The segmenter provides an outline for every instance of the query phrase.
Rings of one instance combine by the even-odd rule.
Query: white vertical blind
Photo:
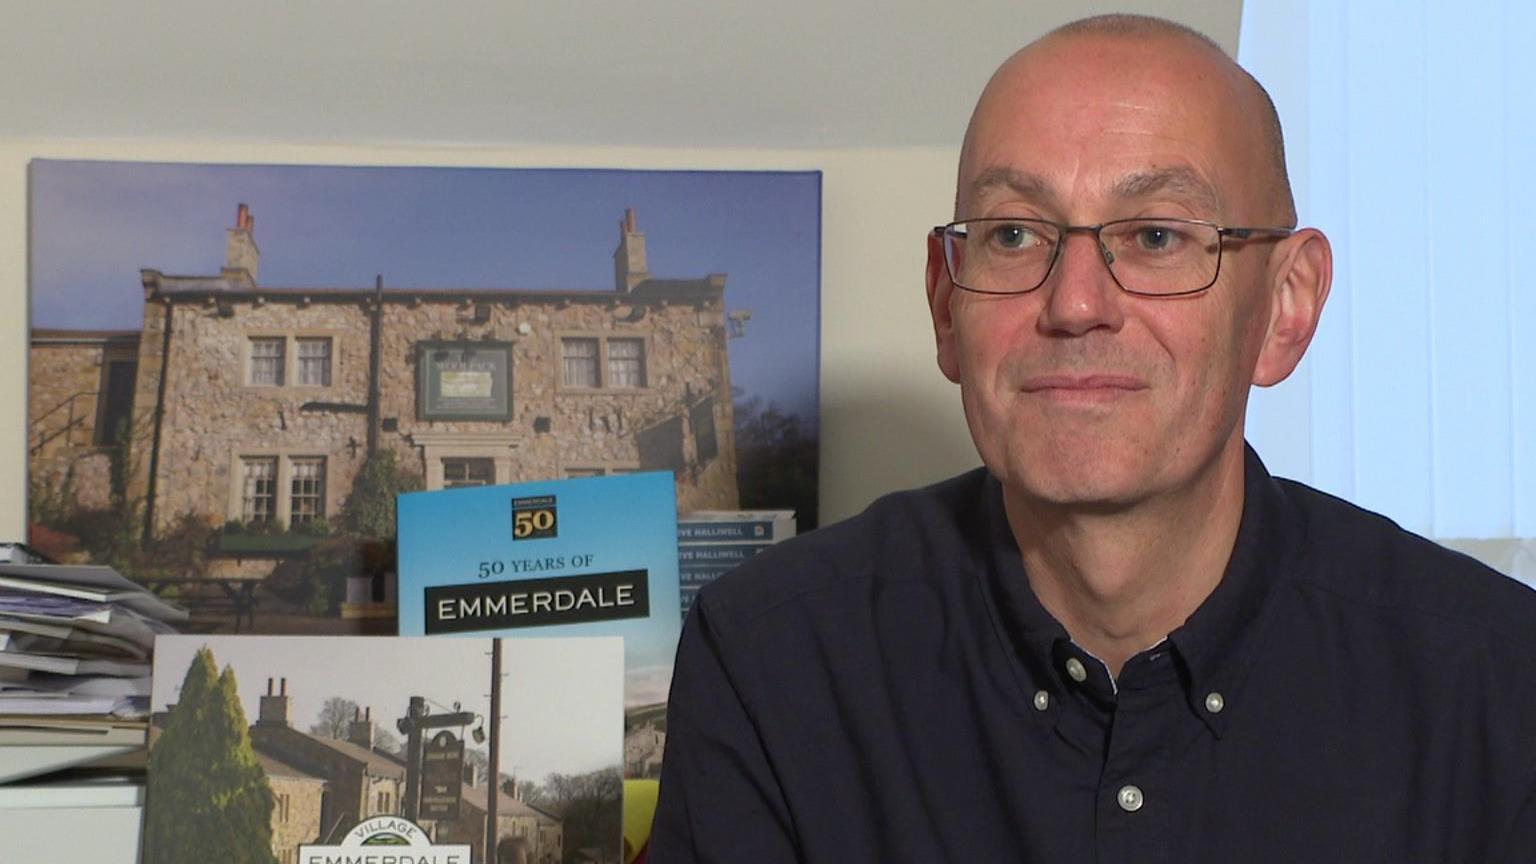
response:
[[[1383,513],[1415,531],[1438,537],[1536,538],[1536,247],[1536,5],[1518,0],[1245,0],[1239,59],[1271,90],[1287,130],[1288,158],[1303,223],[1320,227],[1333,239],[1336,269],[1333,293],[1308,359],[1289,382],[1254,395],[1247,434],[1275,473],[1294,477]]]

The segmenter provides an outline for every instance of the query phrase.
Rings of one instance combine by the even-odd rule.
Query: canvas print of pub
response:
[[[142,269],[142,325],[136,330],[33,329],[29,357],[29,502],[33,543],[65,556],[89,544],[93,561],[110,564],[188,604],[206,628],[266,632],[393,632],[393,496],[401,491],[652,470],[673,471],[680,510],[739,507],[728,341],[743,315],[726,309],[724,273],[667,278],[651,273],[640,218],[633,209],[615,215],[612,283],[579,290],[411,288],[386,279],[346,288],[264,284],[255,212],[232,205],[222,269],[193,276]]]

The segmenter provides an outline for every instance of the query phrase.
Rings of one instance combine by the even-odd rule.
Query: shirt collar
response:
[[[1255,452],[1245,446],[1243,510],[1233,552],[1220,583],[1184,624],[1151,651],[1171,648],[1187,672],[1185,694],[1190,708],[1218,738],[1234,713],[1241,713],[1242,693],[1274,588],[1293,569],[1304,525]],[[1066,653],[1087,654],[1071,641],[1064,627],[1040,604],[1028,583],[1017,543],[1007,519],[1001,483],[989,474],[982,494],[991,548],[991,586],[1000,614],[999,623],[1027,671],[1030,686],[1049,692],[1053,703],[1067,685],[1061,671]],[[1107,689],[1108,683],[1090,679],[1086,685],[1095,691]],[[1097,663],[1085,665],[1092,673],[1107,675]],[[1057,715],[1054,709],[1040,714]]]

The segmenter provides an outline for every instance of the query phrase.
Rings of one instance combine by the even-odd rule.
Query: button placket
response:
[[[1187,695],[1177,677],[1166,674],[1167,667],[1144,662],[1123,668],[1109,737],[1097,805],[1099,821],[1096,840],[1099,861],[1136,861],[1140,864],[1171,864],[1169,841],[1171,810],[1166,796],[1172,795],[1169,773],[1172,743],[1181,718],[1187,718]]]

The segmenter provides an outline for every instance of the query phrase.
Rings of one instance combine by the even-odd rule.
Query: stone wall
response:
[[[559,822],[547,817],[541,819],[502,794],[498,804],[497,838],[523,838],[526,842],[531,862],[558,862],[561,857],[561,840],[563,829]],[[487,814],[482,808],[466,799],[461,801],[459,817],[456,821],[435,823],[434,843],[460,843],[472,846],[472,860],[483,860]],[[482,787],[480,791],[488,795],[490,790]]]
[[[330,792],[329,805],[324,815],[329,825],[336,825],[338,831],[348,830],[369,815],[364,795],[368,778],[362,765],[313,740],[308,736],[285,725],[258,723],[250,727],[250,739],[256,749],[308,773],[326,779]]]
[[[105,365],[110,360],[134,360],[133,343],[121,344],[101,340],[70,342],[41,342],[34,340],[29,352],[28,421],[27,439],[29,480],[35,490],[66,496],[83,508],[100,509],[109,506],[111,465],[115,448],[97,446],[99,413]]]
[[[383,418],[398,418],[399,432],[391,444],[420,462],[424,454],[412,444],[422,435],[493,433],[512,453],[510,475],[496,482],[518,482],[563,476],[566,470],[585,468],[644,469],[635,438],[637,431],[681,413],[688,399],[715,395],[717,428],[730,430],[730,395],[720,300],[694,305],[627,304],[604,298],[564,303],[485,303],[423,302],[419,305],[390,303],[385,306],[381,391]],[[417,343],[421,341],[510,342],[513,354],[512,419],[506,423],[420,420],[416,415]],[[647,387],[634,389],[573,390],[562,386],[561,337],[569,335],[646,339]],[[718,457],[708,465],[688,465],[678,484],[680,498],[701,502],[689,506],[727,508],[736,506],[734,447],[726,434]],[[683,451],[695,452],[691,439]]]
[[[624,470],[676,467],[679,506],[685,509],[732,509],[738,505],[729,377],[721,296],[677,303],[597,294],[591,298],[531,303],[506,294],[488,302],[427,293],[415,298],[390,294],[382,309],[379,446],[394,450],[402,467],[420,474],[431,489],[443,456],[496,456],[498,483],[554,478],[576,469]],[[219,524],[240,517],[241,457],[278,458],[278,498],[287,498],[289,459],[316,456],[326,459],[326,514],[335,518],[366,456],[371,300],[303,297],[288,289],[263,302],[236,298],[173,304],[154,516],[158,533],[189,512]],[[510,343],[512,352],[511,421],[424,420],[418,415],[418,342]],[[562,386],[561,337],[567,335],[645,339],[646,387],[578,390]],[[150,457],[164,306],[147,302],[135,409],[145,433],[137,439],[133,458],[146,467]],[[333,367],[330,387],[295,387],[295,337],[330,337]],[[288,375],[282,387],[250,384],[250,341],[254,336],[287,338]],[[647,465],[637,445],[637,433],[679,417],[681,465]],[[700,404],[714,423],[717,453],[702,461],[695,428]],[[140,465],[138,489],[147,489],[147,475]]]
[[[156,530],[161,532],[183,514],[202,516],[217,526],[240,518],[241,457],[275,457],[279,458],[278,500],[286,499],[291,458],[324,457],[327,518],[337,515],[342,501],[366,455],[366,415],[304,406],[313,402],[366,404],[369,343],[367,316],[360,304],[243,303],[224,306],[178,303],[173,306],[173,327],[160,438],[155,516]],[[331,386],[297,387],[295,339],[302,336],[331,338]],[[282,387],[250,384],[250,340],[255,337],[284,337],[287,369]]]
[[[28,448],[35,458],[49,459],[94,445],[98,394],[100,388],[105,348],[101,343],[34,344],[29,351]]]
[[[365,775],[364,782],[363,820],[384,815],[401,815],[404,810],[404,802],[406,783],[400,778]]]
[[[314,843],[319,839],[325,783],[321,779],[274,775],[269,775],[268,779],[274,795],[274,804],[271,821],[272,831],[272,848],[279,862],[297,862],[300,844]],[[285,812],[281,796],[287,796],[287,806]]]

